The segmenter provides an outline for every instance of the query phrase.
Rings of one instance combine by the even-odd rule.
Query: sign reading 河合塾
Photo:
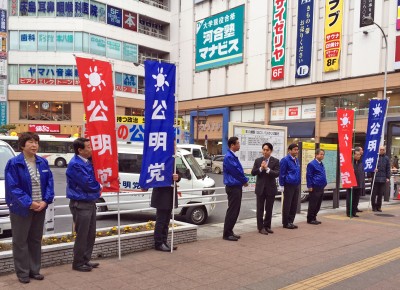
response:
[[[171,186],[173,182],[172,178],[174,163],[174,143],[175,135],[174,122],[176,66],[172,64],[154,61],[145,61],[145,84],[146,88],[145,95],[145,114],[144,145],[143,158],[139,182],[140,188],[150,188],[167,186]]]
[[[108,62],[91,59],[76,57],[85,111],[87,118],[86,126],[87,134],[91,144],[94,169],[96,178],[103,186],[102,192],[119,192],[118,167],[118,163],[114,161],[117,154],[117,144],[115,131],[116,125],[115,109],[113,92],[114,92],[111,64]]]
[[[272,31],[272,45],[271,66],[272,80],[279,80],[284,78],[285,51],[286,27],[287,5],[287,0],[273,0],[273,8]]]
[[[304,78],[310,75],[311,62],[312,44],[313,20],[313,10],[314,0],[310,0],[306,1],[302,0],[298,0],[298,18],[297,37],[296,60],[296,78]]]
[[[337,110],[338,133],[340,160],[340,169],[342,188],[350,188],[357,185],[352,162],[353,162],[352,155],[352,144],[353,140],[352,136],[353,132],[354,110],[338,109]]]
[[[369,108],[368,123],[367,132],[364,150],[363,163],[365,172],[372,172],[375,170],[378,157],[380,143],[382,132],[387,106],[387,100],[378,100],[372,99],[370,102]]]
[[[324,45],[324,71],[327,72],[339,70],[339,62],[341,46],[342,38],[342,29],[343,7],[343,0],[325,0],[325,22]]]
[[[243,62],[243,35],[244,11],[245,7],[242,5],[196,22],[196,65],[195,70],[196,72],[232,64],[240,63]]]

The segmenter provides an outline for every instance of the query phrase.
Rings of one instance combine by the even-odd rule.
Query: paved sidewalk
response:
[[[273,220],[274,234],[262,235],[257,232],[255,219],[240,221],[235,228],[235,232],[243,237],[237,242],[229,242],[221,239],[222,225],[203,226],[199,228],[199,242],[179,245],[179,249],[172,254],[149,250],[124,256],[120,262],[117,258],[98,260],[101,264],[99,268],[87,273],[72,271],[70,265],[66,265],[41,269],[46,279],[42,281],[32,281],[28,285],[23,285],[17,281],[15,274],[0,276],[0,289],[115,289],[278,289],[282,288],[293,289],[399,289],[400,270],[400,202],[394,201],[384,205],[383,213],[376,213],[367,210],[367,203],[360,204],[360,208],[364,210],[360,217],[351,219],[347,218],[343,208],[335,210],[325,210],[319,215],[322,225],[310,225],[305,222],[305,213],[298,215],[295,220],[300,229],[293,230],[283,229],[280,223],[280,216],[275,216]]]

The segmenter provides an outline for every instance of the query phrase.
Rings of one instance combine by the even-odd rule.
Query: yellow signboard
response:
[[[327,72],[339,70],[339,60],[341,47],[342,37],[342,28],[343,4],[344,0],[338,0],[334,1],[330,0],[325,0],[325,22],[324,45],[324,71]]]
[[[336,151],[338,146],[337,144],[325,144],[321,143],[320,146],[321,149],[326,150],[331,150]]]
[[[143,116],[129,116],[117,115],[116,118],[116,123],[119,124],[144,124],[145,122],[145,117]],[[183,118],[180,118],[176,119],[175,117],[174,122],[175,124],[177,120],[178,125],[177,123],[178,126],[183,128],[184,124]],[[84,113],[84,120],[86,123],[86,116]]]

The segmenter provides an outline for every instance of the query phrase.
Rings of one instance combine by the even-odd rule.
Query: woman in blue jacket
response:
[[[21,283],[29,283],[31,278],[38,280],[43,280],[44,276],[40,274],[41,262],[41,245],[45,216],[47,205],[53,202],[54,196],[54,186],[53,177],[48,164],[47,160],[36,155],[39,147],[39,137],[36,133],[27,132],[21,134],[18,140],[19,148],[23,151],[19,155],[9,160],[5,169],[5,180],[6,202],[9,208],[12,231],[13,256],[16,275]]]

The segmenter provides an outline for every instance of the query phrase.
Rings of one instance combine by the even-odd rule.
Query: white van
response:
[[[203,170],[211,170],[211,159],[205,146],[194,144],[177,144],[177,148],[184,149],[190,152]]]
[[[135,142],[128,144],[118,143],[118,154],[120,187],[120,191],[137,191],[138,195],[124,196],[120,196],[120,202],[136,200],[140,200],[145,201],[142,203],[120,203],[120,210],[126,210],[146,208],[150,206],[151,194],[140,194],[139,178],[141,169],[143,153],[143,143]],[[178,204],[191,204],[215,201],[216,197],[198,198],[200,196],[210,195],[214,193],[213,189],[179,194],[179,191],[183,189],[202,188],[211,188],[215,187],[215,181],[206,175],[194,158],[188,151],[179,149],[178,148],[176,161],[177,171],[182,176],[178,186]],[[215,204],[208,204],[206,205],[193,206],[175,209],[175,214],[185,216],[187,222],[199,225],[205,223],[208,217],[215,208]],[[98,206],[98,211],[117,210],[117,205]],[[110,197],[102,197],[96,202],[117,202],[117,196]]]
[[[9,146],[6,142],[0,141],[0,210],[6,210],[8,209],[7,205],[5,201],[5,168],[7,163],[9,159],[13,158],[16,154],[10,145]],[[10,219],[8,213],[0,213],[0,234],[3,234],[4,231],[11,231],[11,224]]]

